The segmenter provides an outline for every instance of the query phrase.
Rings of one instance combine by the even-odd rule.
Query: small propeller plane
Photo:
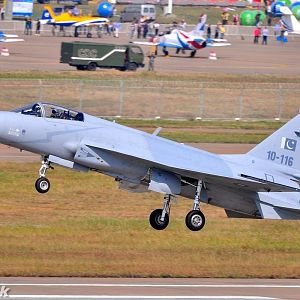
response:
[[[50,182],[46,177],[46,171],[52,168],[52,163],[83,172],[95,171],[115,178],[120,188],[133,192],[143,192],[154,191],[164,195],[163,207],[153,211],[150,215],[150,225],[157,230],[165,229],[169,224],[171,201],[179,195],[193,200],[191,209],[185,217],[186,226],[193,231],[200,231],[205,223],[205,217],[200,208],[201,202],[224,208],[229,217],[279,219],[300,219],[300,133],[299,129],[300,115],[298,115],[246,154],[236,155],[218,155],[175,142],[158,136],[159,128],[151,134],[134,129],[78,111],[50,103],[38,102],[10,111],[0,111],[0,143],[42,155],[43,160],[35,186],[39,193],[49,192]]]
[[[154,37],[151,42],[144,42],[134,41],[134,43],[144,45],[161,47],[163,48],[163,52],[166,56],[169,55],[167,48],[175,48],[177,55],[180,51],[191,50],[190,56],[194,57],[198,49],[199,50],[208,47],[213,47],[230,46],[226,39],[213,39],[211,38],[207,39],[203,37],[206,19],[206,17],[200,22],[199,22],[193,30],[189,32],[186,32],[177,28],[175,28],[163,34],[158,37]]]
[[[108,18],[98,17],[88,16],[74,15],[72,10],[56,15],[55,14],[53,10],[50,5],[45,5],[44,8],[41,19],[40,18],[41,24],[45,24],[61,26],[74,26],[75,28],[75,37],[79,36],[78,35],[78,28],[81,27],[87,27],[98,26],[105,23],[109,22]],[[86,36],[91,37],[91,33],[89,31],[87,35]]]
[[[282,12],[282,16],[280,21],[284,27],[288,32],[296,34],[300,34],[300,23],[293,14],[290,9],[286,6],[281,6],[280,9],[281,14]]]
[[[5,34],[4,32],[0,31],[0,42],[10,43],[11,42],[21,42],[25,40],[23,39],[18,38],[18,35],[10,34]]]

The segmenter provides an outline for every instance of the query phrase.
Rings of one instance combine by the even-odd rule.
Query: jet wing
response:
[[[158,43],[148,42],[144,42],[134,41],[133,43],[135,44],[151,46],[165,47],[172,48],[181,49],[184,47],[177,45],[179,44],[167,43],[161,43],[163,42]]]
[[[289,186],[249,176],[231,177],[224,176],[217,174],[211,174],[199,172],[196,168],[192,168],[191,165],[187,166],[176,165],[176,163],[172,164],[167,164],[155,158],[151,154],[127,149],[134,149],[132,148],[122,148],[115,145],[114,146],[95,140],[89,141],[87,140],[82,143],[89,148],[97,148],[122,155],[126,158],[125,156],[139,160],[145,165],[150,168],[154,167],[186,177],[192,178],[197,180],[201,179],[205,182],[219,185],[228,186],[234,188],[255,192],[264,192],[268,191],[277,192],[291,192],[300,191],[300,189],[293,186]]]
[[[10,43],[11,42],[22,42],[25,40],[23,39],[0,39],[0,42]]]
[[[232,44],[228,43],[207,43],[207,47],[216,47],[229,46]]]
[[[89,27],[90,26],[99,26],[99,24],[103,24],[108,22],[108,19],[104,18],[97,18],[99,19],[81,21],[81,22],[74,23],[72,26],[78,27],[85,26]]]

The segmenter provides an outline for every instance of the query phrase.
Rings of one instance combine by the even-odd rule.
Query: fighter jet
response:
[[[300,34],[300,23],[293,14],[290,9],[286,6],[282,6],[279,8],[282,15],[281,19],[280,21],[284,27],[288,32],[296,34]]]
[[[52,168],[52,163],[83,172],[95,171],[115,178],[120,188],[133,192],[144,192],[153,191],[165,195],[162,207],[155,210],[150,214],[150,225],[157,230],[165,229],[169,223],[171,203],[175,197],[182,196],[192,200],[191,210],[187,214],[185,220],[186,226],[193,231],[200,231],[205,223],[205,217],[200,208],[202,202],[224,208],[229,217],[280,219],[300,219],[300,190],[299,186],[300,174],[300,133],[299,129],[300,115],[298,115],[246,154],[238,155],[218,155],[175,142],[158,136],[159,130],[151,134],[134,129],[81,112],[54,104],[38,102],[12,111],[0,111],[0,143],[42,155],[43,159],[38,178],[35,183],[36,190],[40,193],[49,192],[50,182],[46,177],[46,171]]]
[[[4,32],[0,31],[0,42],[19,42],[24,41],[24,39],[20,39],[19,40],[18,35],[10,34],[4,34]]]
[[[213,47],[230,46],[226,39],[213,39],[211,38],[207,39],[203,37],[204,29],[205,28],[206,16],[196,26],[192,31],[188,32],[183,31],[176,27],[162,34],[158,37],[153,37],[151,42],[146,42],[134,41],[133,43],[142,45],[162,47],[163,48],[163,52],[166,56],[169,55],[167,48],[172,48],[176,49],[176,53],[177,55],[181,50],[184,54],[185,50],[191,50],[190,56],[194,57],[197,51],[204,48],[209,47]]]

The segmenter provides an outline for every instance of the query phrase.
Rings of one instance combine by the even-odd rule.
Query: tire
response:
[[[50,182],[47,178],[43,177],[36,179],[35,186],[36,190],[40,193],[47,193],[49,191],[50,187]]]
[[[137,67],[138,67],[136,63],[132,62],[129,62],[127,68],[127,70],[132,71],[136,71]]]
[[[87,33],[87,38],[92,38],[92,34],[91,33]]]
[[[160,218],[162,214],[162,209],[156,209],[150,214],[149,221],[152,227],[157,230],[163,230],[168,226],[169,222],[169,215],[167,214],[166,213],[165,218],[163,222],[160,220]]]
[[[186,224],[187,227],[192,231],[198,231],[202,229],[204,227],[205,223],[205,217],[203,213],[199,210],[191,210],[187,215],[185,220]]]
[[[194,51],[196,50],[192,51],[190,57],[195,57],[196,51]]]
[[[90,62],[87,66],[87,70],[90,71],[95,71],[97,67],[97,64],[94,62]]]
[[[78,65],[76,66],[77,70],[85,70],[86,68],[87,67],[82,65]]]

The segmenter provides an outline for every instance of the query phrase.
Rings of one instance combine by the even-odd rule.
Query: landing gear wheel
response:
[[[196,50],[192,51],[190,57],[195,57],[196,51],[194,51]]]
[[[35,187],[36,189],[39,193],[47,193],[49,191],[50,187],[50,182],[47,178],[43,177],[36,179]]]
[[[202,229],[204,227],[205,223],[205,217],[201,211],[199,210],[191,210],[187,215],[185,220],[186,224],[187,227],[192,231],[198,231]]]
[[[169,222],[169,216],[166,212],[165,216],[164,221],[161,221],[162,209],[156,209],[150,214],[149,221],[152,227],[157,230],[162,230],[166,228],[168,226]]]

